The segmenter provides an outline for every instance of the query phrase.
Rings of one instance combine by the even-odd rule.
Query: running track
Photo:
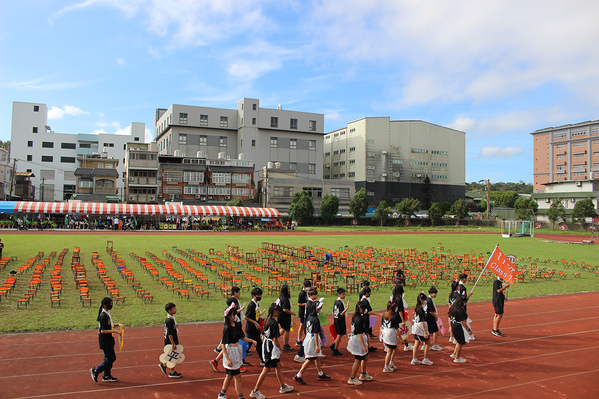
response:
[[[469,362],[461,365],[452,363],[449,355],[453,349],[444,336],[438,340],[445,350],[429,354],[434,366],[410,366],[411,353],[399,351],[395,360],[398,370],[394,373],[382,373],[384,351],[380,350],[370,355],[368,370],[376,379],[357,387],[346,384],[353,359],[341,346],[345,356],[333,358],[329,349],[325,347],[324,371],[333,378],[328,382],[317,382],[315,368],[309,368],[304,375],[307,385],[300,386],[291,379],[301,365],[291,360],[295,352],[284,352],[282,360],[284,377],[296,390],[290,394],[279,394],[274,372],[268,376],[260,391],[270,398],[303,396],[311,399],[358,398],[432,397],[437,398],[599,398],[599,292],[523,299],[514,299],[506,302],[506,314],[500,326],[505,338],[494,337],[490,333],[493,311],[490,302],[471,303],[468,307],[477,339],[464,347],[463,356]],[[186,360],[177,368],[184,376],[180,379],[167,379],[157,366],[162,346],[163,327],[128,328],[125,332],[125,348],[118,354],[113,373],[120,380],[114,384],[94,383],[89,376],[89,368],[100,363],[103,353],[97,348],[97,331],[85,331],[6,334],[0,336],[0,398],[217,398],[225,373],[215,374],[207,364],[221,335],[221,322],[180,325],[180,339],[185,349]],[[260,370],[256,354],[253,350],[248,360],[253,364],[243,376],[244,393],[247,398]],[[230,386],[227,397],[236,398],[235,390]],[[439,306],[440,315],[446,314],[446,306]],[[112,313],[118,323],[118,306]]]

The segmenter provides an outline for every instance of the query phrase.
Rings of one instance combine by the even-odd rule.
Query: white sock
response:
[[[318,376],[322,376],[324,373],[321,371],[319,371],[318,374]]]
[[[299,371],[296,376],[299,378],[303,377],[302,376],[302,375]]]

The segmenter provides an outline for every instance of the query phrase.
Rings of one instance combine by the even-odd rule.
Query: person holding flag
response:
[[[499,325],[502,319],[504,312],[504,303],[506,299],[504,292],[509,288],[509,284],[505,283],[501,277],[497,277],[493,284],[493,293],[492,302],[495,312],[493,322],[492,334],[498,337],[503,337],[504,335],[499,330]]]

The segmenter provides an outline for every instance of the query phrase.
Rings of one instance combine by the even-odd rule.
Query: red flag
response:
[[[515,280],[518,273],[517,267],[511,262],[508,259],[501,251],[497,246],[496,246],[490,258],[488,259],[486,267],[487,267],[500,277],[511,284],[514,284]]]

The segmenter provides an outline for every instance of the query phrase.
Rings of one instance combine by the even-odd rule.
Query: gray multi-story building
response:
[[[47,115],[48,109],[46,104],[38,103],[18,102],[14,101],[13,105],[11,135],[11,157],[16,159],[16,171],[33,173],[31,182],[35,188],[35,199],[45,201],[62,201],[67,199],[77,192],[77,179],[74,173],[79,166],[85,168],[86,157],[102,155],[109,158],[124,159],[126,143],[145,143],[145,123],[132,123],[128,134],[77,134],[55,133],[48,124]],[[122,179],[118,179],[116,189],[118,195],[122,197],[124,183]],[[118,175],[122,177],[125,170],[124,162],[120,162],[117,168]],[[78,165],[78,156],[83,164]]]
[[[432,198],[437,201],[452,201],[465,196],[465,133],[449,128],[418,120],[407,120],[391,121],[389,117],[366,117],[349,123],[344,127],[327,133],[324,138],[324,179],[355,181],[356,191],[365,187],[370,202],[374,203],[390,197],[396,202],[404,198],[421,198],[425,177],[430,177]]]
[[[261,108],[258,99],[244,98],[237,102],[237,109],[225,109],[173,104],[167,109],[157,109],[155,121],[155,139],[159,155],[194,156],[200,153],[208,159],[217,159],[220,153],[225,153],[226,158],[235,159],[240,154],[244,154],[245,159],[255,160],[255,181],[259,180],[262,169],[270,162],[279,162],[283,168],[297,170],[297,177],[321,179],[323,174],[322,164],[323,134],[324,114],[283,110],[280,105],[277,109]]]

